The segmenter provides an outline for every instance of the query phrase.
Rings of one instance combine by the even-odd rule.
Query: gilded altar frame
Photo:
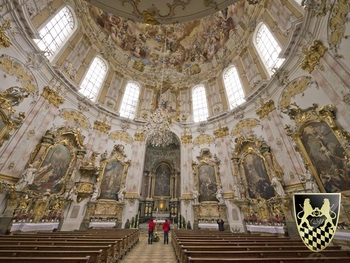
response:
[[[213,159],[210,150],[205,148],[200,151],[200,156],[197,157],[199,163],[193,163],[192,166],[193,170],[194,180],[195,187],[199,194],[199,203],[208,202],[213,202],[217,203],[216,194],[217,188],[222,187],[221,183],[219,166],[220,162],[215,155]]]
[[[297,106],[292,108],[288,107],[286,111],[290,118],[295,121],[295,126],[293,130],[289,124],[285,128],[288,135],[293,139],[296,144],[295,148],[301,155],[304,161],[306,169],[313,175],[321,192],[340,192],[350,194],[350,154],[349,149],[350,133],[342,128],[336,121],[336,110],[334,106],[330,104],[319,107],[316,103],[313,106],[306,109],[301,109]]]
[[[85,148],[83,144],[83,137],[78,130],[71,129],[67,127],[63,126],[55,130],[48,130],[43,137],[42,141],[39,143],[31,154],[27,167],[31,164],[39,171],[45,167],[49,167],[41,174],[36,174],[33,184],[29,185],[29,189],[38,193],[43,193],[50,189],[50,193],[59,195],[63,194],[67,186],[66,184],[73,184],[69,181],[69,176],[74,168],[78,158],[82,159],[81,155],[85,153]],[[69,156],[65,155],[69,152]],[[57,183],[60,186],[56,187]],[[71,185],[67,187],[73,187]]]
[[[263,199],[268,200],[276,196],[274,189],[271,183],[272,178],[275,176],[283,181],[283,172],[272,153],[270,148],[265,141],[258,139],[253,135],[248,137],[242,136],[235,139],[236,144],[234,154],[234,158],[236,161],[238,177],[243,184],[244,189],[241,189],[243,198],[252,199]]]
[[[100,164],[101,169],[97,180],[100,182],[100,188],[101,192],[99,200],[104,199],[108,199],[117,200],[117,194],[120,189],[125,188],[125,183],[128,170],[130,165],[130,161],[125,160],[126,156],[124,153],[124,146],[120,145],[115,145],[113,150],[107,159],[106,153],[102,158]]]

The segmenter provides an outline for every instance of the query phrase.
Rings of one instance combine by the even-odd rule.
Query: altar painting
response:
[[[244,157],[243,166],[246,177],[247,186],[250,199],[251,198],[259,198],[269,199],[274,196],[274,190],[272,186],[268,175],[263,157],[257,154],[253,153],[249,153]]]
[[[200,193],[199,198],[199,202],[208,201],[217,201],[216,196],[217,187],[216,180],[215,170],[214,166],[205,164],[201,165],[198,169],[198,177],[199,191]]]
[[[35,177],[32,185],[29,186],[30,189],[35,191],[44,192],[48,189],[50,189],[50,193],[53,194],[61,192],[62,189],[65,182],[66,174],[72,160],[72,156],[71,152],[69,148],[62,144],[58,144],[48,150],[44,160],[41,165],[41,167],[46,169],[37,169],[43,171],[42,173],[38,173]]]
[[[105,164],[103,171],[103,174],[101,184],[101,190],[100,199],[112,199],[117,200],[117,194],[121,187],[122,178],[124,166],[123,164],[116,160],[111,160]]]
[[[170,196],[170,182],[171,172],[171,168],[168,164],[164,163],[162,163],[158,165],[156,169],[155,184],[154,196]]]
[[[326,122],[311,122],[303,127],[301,134],[301,141],[308,156],[322,184],[325,192],[333,193],[348,190],[350,190],[350,161],[343,146],[342,146],[332,130]]]

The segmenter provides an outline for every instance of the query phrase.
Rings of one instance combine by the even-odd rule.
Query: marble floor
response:
[[[158,233],[160,239],[159,242],[155,242],[152,244],[148,244],[148,236],[147,232],[141,232],[138,244],[130,251],[127,254],[120,262],[123,263],[131,263],[135,262],[142,263],[175,263],[177,262],[173,248],[170,242],[171,236],[169,232],[169,244],[163,244],[163,233]]]

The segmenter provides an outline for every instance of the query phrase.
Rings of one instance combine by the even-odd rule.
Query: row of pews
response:
[[[64,263],[62,262],[73,263],[113,263],[121,260],[139,240],[139,229],[120,229],[102,228],[96,229],[69,231],[28,233],[24,232],[13,233],[10,235],[0,235],[0,262],[6,262],[10,263],[21,262],[32,263],[37,262]]]
[[[316,262],[350,262],[350,250],[345,250],[337,245],[330,245],[323,251],[316,253],[309,250],[301,240],[296,240],[286,237],[274,235],[244,234],[204,230],[172,230],[172,242],[178,263],[198,263],[243,262],[268,262],[275,263]]]

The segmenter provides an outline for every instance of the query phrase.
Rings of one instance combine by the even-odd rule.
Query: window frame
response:
[[[109,66],[107,62],[100,56],[96,55],[97,56],[94,56],[89,65],[89,66],[86,71],[79,85],[79,89],[78,92],[89,99],[94,102],[97,102],[101,92],[103,88],[103,86],[108,74]],[[105,76],[102,78],[101,85],[96,93],[96,97],[92,99],[80,91],[82,89],[81,86],[82,86],[85,79],[95,59],[99,59],[103,62],[106,67]],[[91,95],[91,92],[90,93]]]
[[[45,56],[48,60],[52,63],[56,62],[62,53],[65,48],[69,43],[69,41],[76,33],[78,29],[78,20],[75,13],[73,8],[68,4],[65,4],[58,8],[55,13],[48,17],[37,29],[37,35],[40,36],[40,31],[47,26],[48,23],[60,12],[65,8],[67,8],[71,13],[74,22],[74,26],[71,31],[67,36],[65,40],[63,40],[61,44],[56,50],[50,58]],[[41,50],[41,49],[38,44],[38,42],[42,40],[41,38],[37,39],[33,39],[36,46],[40,52],[45,52],[45,50]]]
[[[198,123],[203,122],[208,120],[209,116],[209,108],[207,99],[207,95],[206,88],[204,84],[198,84],[193,87],[191,91],[192,107],[192,111],[193,121],[194,123]],[[201,88],[204,90],[204,99],[206,107],[206,116],[202,117],[198,113],[198,119],[196,122],[196,116],[195,112],[204,109],[202,108],[195,109],[194,107],[195,105],[194,100],[195,102],[194,95],[194,90]],[[200,98],[201,101],[203,101],[203,98]]]
[[[245,103],[246,101],[245,96],[246,96],[244,88],[237,68],[235,65],[230,65],[224,70],[222,74],[222,78],[226,95],[226,97],[230,110],[232,110]],[[235,90],[233,91],[233,95],[238,92],[238,93],[242,92],[243,97],[237,100],[237,99],[234,101],[230,101],[229,94],[225,80],[225,75],[232,69],[234,69],[238,79],[237,80],[233,79],[232,82],[234,82],[233,85],[238,82],[240,86],[240,90]],[[240,103],[236,103],[240,100],[244,100]],[[230,103],[233,102],[234,102],[235,106]]]
[[[141,92],[141,85],[135,81],[131,80],[126,83],[122,98],[119,109],[119,115],[124,118],[131,119],[135,119],[137,116],[137,112],[139,105],[140,96]],[[135,101],[135,106],[134,104],[135,110],[132,118],[127,116],[123,116],[123,115],[121,112],[121,111],[125,97],[126,91],[129,85],[132,85],[138,87],[138,95],[136,100]],[[133,91],[129,92],[132,94]],[[131,112],[127,112],[125,113],[129,113]],[[133,106],[132,104],[131,107]],[[128,96],[130,96],[129,94]]]
[[[270,78],[275,72],[273,70],[278,62],[278,60],[281,60],[280,64],[278,68],[279,68],[283,65],[284,59],[279,57],[279,56],[282,52],[283,48],[278,39],[278,38],[275,37],[271,29],[268,24],[264,22],[260,22],[256,27],[253,38],[253,46],[254,46],[256,50],[260,60],[264,67],[263,67],[267,73]],[[265,57],[259,47],[257,41],[258,34],[260,29],[263,26],[265,26],[273,38],[276,42],[279,48],[281,49],[279,53],[278,54],[277,60],[274,63],[273,68],[272,66],[271,70],[268,64],[268,61],[266,61]]]

